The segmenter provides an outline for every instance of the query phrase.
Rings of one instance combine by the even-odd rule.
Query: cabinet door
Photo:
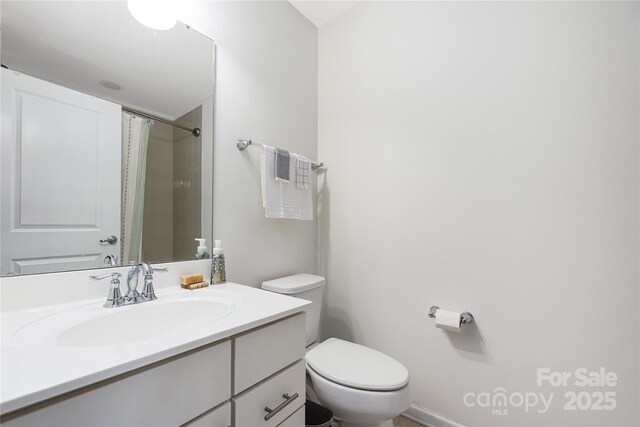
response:
[[[232,399],[235,417],[235,427],[274,427],[280,424],[304,404],[306,399],[305,392],[306,381],[305,376],[305,360],[299,360],[295,364],[240,394]],[[268,419],[264,418],[271,412],[275,413]]]
[[[144,427],[179,426],[230,398],[230,380],[231,350],[230,341],[219,344],[206,347],[149,366],[53,399],[2,417],[2,427],[35,426],[47,426],[84,427],[89,426],[122,427],[129,426]]]
[[[234,379],[234,394],[237,394],[305,356],[306,332],[306,326],[304,312],[234,338],[234,355],[235,360]]]
[[[300,427],[305,425],[305,406],[299,408],[296,412],[280,424],[278,427]]]
[[[183,427],[231,427],[231,406],[230,402],[227,402],[208,412],[185,424]]]

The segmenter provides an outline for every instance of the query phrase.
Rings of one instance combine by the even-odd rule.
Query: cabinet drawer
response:
[[[281,423],[278,427],[300,427],[305,425],[305,406],[300,407],[295,413]]]
[[[305,360],[300,360],[293,365],[232,399],[234,410],[236,427],[273,427],[280,424],[304,404],[306,399],[305,392]],[[278,411],[268,420],[264,420],[267,414],[266,407]],[[283,394],[290,396],[290,404],[278,407],[287,401]],[[297,398],[291,399],[297,393]]]
[[[219,344],[205,347],[96,384],[58,397],[2,417],[2,427],[25,426],[121,426],[152,427],[181,425],[229,399],[231,386],[231,342],[227,341]]]
[[[227,427],[231,426],[231,406],[230,402],[227,402],[208,412],[185,424],[183,427]]]
[[[233,394],[237,394],[305,356],[306,332],[306,326],[304,312],[286,319],[258,329],[234,338],[234,386]]]

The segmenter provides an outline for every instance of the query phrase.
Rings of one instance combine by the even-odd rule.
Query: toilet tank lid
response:
[[[262,283],[262,288],[274,292],[285,294],[294,294],[323,286],[325,283],[325,278],[320,276],[302,273],[266,281]]]

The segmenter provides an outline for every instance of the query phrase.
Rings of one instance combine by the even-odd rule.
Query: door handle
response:
[[[112,235],[108,237],[109,238],[99,240],[100,243],[107,243],[111,245],[113,245],[117,243],[118,239],[115,235]]]

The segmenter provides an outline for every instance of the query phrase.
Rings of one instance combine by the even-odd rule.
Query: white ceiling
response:
[[[172,30],[156,31],[142,25],[131,16],[124,1],[2,1],[2,63],[11,69],[167,119],[174,120],[201,104],[203,100],[213,93],[213,41],[179,22]],[[100,86],[99,81],[112,81],[123,87],[119,92]]]
[[[320,27],[326,23],[340,15],[359,3],[361,0],[352,1],[328,0],[323,1],[313,0],[288,0],[291,4],[317,27]]]

